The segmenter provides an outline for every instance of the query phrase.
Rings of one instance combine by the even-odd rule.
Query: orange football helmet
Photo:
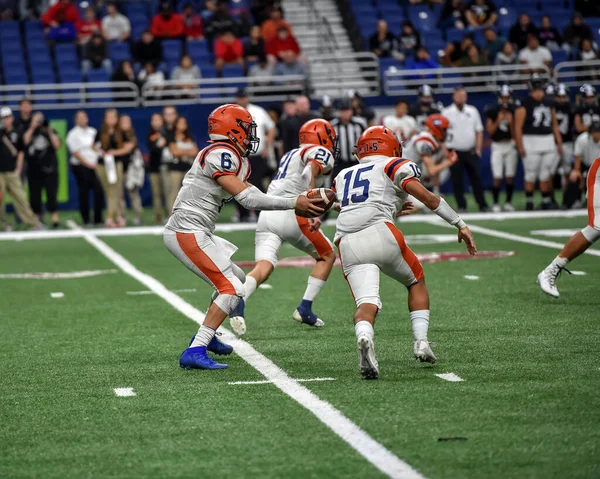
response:
[[[357,155],[359,159],[368,156],[377,155],[381,155],[389,157],[401,157],[402,153],[402,146],[395,133],[390,129],[384,126],[373,126],[366,129],[361,135],[357,143]]]
[[[446,139],[447,131],[450,125],[449,120],[441,114],[433,114],[428,116],[424,124],[432,134],[438,141],[443,141]]]
[[[244,108],[235,104],[226,104],[220,106],[211,112],[208,118],[208,130],[209,136],[212,141],[220,141],[224,140],[229,141],[235,145],[242,155],[246,157],[256,153],[260,141],[256,134],[257,125],[253,120],[251,114]]]
[[[323,146],[331,151],[335,160],[338,160],[340,152],[338,146],[338,139],[336,131],[328,121],[321,119],[314,119],[305,123],[299,130],[299,144],[313,144]]]

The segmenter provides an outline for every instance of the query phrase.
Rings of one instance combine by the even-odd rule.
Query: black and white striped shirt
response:
[[[342,124],[338,118],[332,119],[331,124],[336,132],[339,139],[340,157],[339,163],[355,163],[356,161],[353,155],[354,150],[360,136],[367,127],[367,123],[362,117],[353,116],[348,124]]]

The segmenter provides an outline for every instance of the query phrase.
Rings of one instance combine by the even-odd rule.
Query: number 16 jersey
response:
[[[411,181],[418,181],[422,173],[415,163],[409,160],[401,158],[391,158],[380,154],[361,158],[360,163],[341,171],[334,180],[333,188],[341,207],[341,211],[337,219],[335,241],[336,243],[345,235],[357,232],[377,223],[384,222],[394,222],[396,212],[407,199],[406,185]]]

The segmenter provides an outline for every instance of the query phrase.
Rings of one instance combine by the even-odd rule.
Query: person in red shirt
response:
[[[222,70],[223,66],[227,64],[233,64],[244,65],[243,55],[244,51],[242,42],[237,38],[235,36],[232,31],[229,30],[222,33],[220,37],[216,40],[214,45],[215,63],[215,68],[219,74]]]
[[[188,3],[184,6],[182,16],[184,23],[184,34],[186,38],[191,39],[196,39],[203,38],[203,28],[202,19],[200,15],[195,12],[192,4]]]
[[[173,12],[169,3],[167,2],[163,2],[160,7],[159,13],[152,18],[151,29],[151,34],[158,38],[175,38],[183,36],[184,34],[185,27],[183,19],[180,15]]]
[[[296,56],[300,55],[300,49],[296,40],[289,30],[284,25],[278,29],[276,38],[266,43],[266,51],[270,62],[282,61],[287,52],[293,52]]]
[[[62,14],[63,21],[74,24],[74,25],[78,24],[81,20],[77,7],[69,0],[60,0],[48,9],[41,17],[41,21],[44,27],[58,27],[59,23],[59,15]]]
[[[84,19],[78,22],[76,26],[77,28],[78,42],[81,44],[86,44],[94,33],[99,32],[101,33],[102,31],[101,21],[96,18],[96,13],[93,7],[87,7],[85,10]]]
[[[292,33],[292,29],[289,23],[283,19],[282,9],[276,6],[271,9],[269,17],[261,26],[262,36],[265,42],[267,43],[276,38],[278,31],[280,27],[285,27]]]

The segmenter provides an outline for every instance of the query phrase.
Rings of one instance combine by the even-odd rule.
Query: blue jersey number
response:
[[[275,180],[282,179],[286,177],[288,167],[290,163],[294,153],[296,152],[296,150],[292,150],[289,152],[281,159],[278,171],[276,175],[273,179]]]
[[[415,164],[411,162],[409,165],[413,171],[414,174],[416,178],[420,178],[422,173],[421,172],[420,168]]]
[[[332,154],[324,149],[319,149],[314,159],[318,161],[323,161],[324,165],[328,165],[329,161],[331,158]]]
[[[224,152],[223,152],[221,156],[221,166],[223,170],[229,170],[232,166],[232,158],[230,153]]]
[[[360,169],[348,171],[344,176],[344,192],[341,206],[343,207],[347,206],[350,202],[355,203],[365,202],[368,198],[370,185],[370,180],[361,178],[362,174],[373,169],[375,165],[369,165],[371,166],[360,168]],[[350,191],[362,189],[359,193],[355,193],[350,197]],[[352,188],[350,188],[350,183],[353,183]]]

